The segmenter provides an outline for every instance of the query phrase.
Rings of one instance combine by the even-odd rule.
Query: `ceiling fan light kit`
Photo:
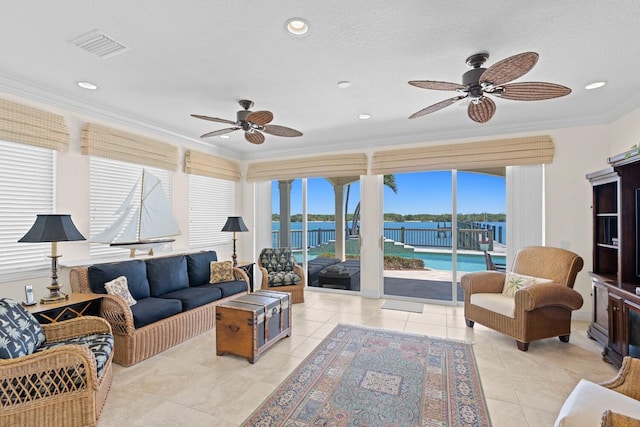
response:
[[[486,123],[492,118],[496,110],[496,104],[486,95],[491,95],[506,99],[524,101],[534,101],[550,99],[565,96],[572,92],[570,88],[558,84],[543,82],[529,82],[509,83],[530,71],[537,62],[539,55],[534,52],[525,52],[504,59],[487,68],[482,67],[490,55],[486,52],[481,52],[467,57],[466,64],[473,68],[462,75],[462,84],[441,81],[423,80],[408,81],[409,84],[422,89],[456,91],[462,94],[437,103],[423,109],[411,115],[410,119],[424,116],[440,110],[466,98],[470,101],[467,108],[469,118],[478,123]]]
[[[282,126],[269,124],[273,119],[273,113],[265,110],[253,112],[249,110],[255,104],[249,100],[240,100],[239,103],[243,110],[237,111],[236,117],[236,121],[201,115],[192,114],[191,116],[199,119],[221,123],[233,125],[232,127],[221,129],[203,134],[201,138],[223,135],[238,130],[242,130],[247,141],[254,144],[262,144],[265,139],[263,132],[271,135],[285,137],[296,137],[304,135],[301,132],[294,129]]]

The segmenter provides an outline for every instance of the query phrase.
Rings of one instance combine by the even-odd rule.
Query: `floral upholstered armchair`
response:
[[[290,248],[266,248],[261,251],[258,261],[258,266],[262,275],[262,289],[269,289],[291,293],[291,303],[300,303],[304,302],[304,295],[305,279],[302,267],[297,264],[293,256]]]
[[[40,325],[38,321],[18,303],[9,299],[0,297],[0,426],[95,426],[105,402],[112,380],[113,337],[110,326],[104,319],[92,316],[81,317],[56,323]]]

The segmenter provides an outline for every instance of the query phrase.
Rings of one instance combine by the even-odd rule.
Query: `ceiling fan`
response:
[[[487,68],[482,67],[490,55],[486,51],[467,57],[466,64],[473,68],[462,75],[462,84],[438,81],[424,80],[408,81],[409,84],[420,88],[436,90],[453,90],[462,94],[439,102],[423,109],[411,115],[410,119],[420,117],[435,112],[466,98],[470,100],[468,107],[468,116],[473,120],[479,123],[488,122],[494,115],[496,108],[495,102],[485,95],[492,95],[511,100],[530,101],[545,100],[565,96],[571,93],[571,89],[558,84],[542,82],[531,82],[509,83],[525,74],[533,68],[540,56],[534,52],[525,52],[504,59]]]
[[[273,114],[269,111],[257,111],[253,112],[248,110],[255,104],[249,100],[240,100],[239,103],[243,109],[238,111],[236,121],[217,118],[208,116],[191,114],[191,116],[197,118],[210,121],[233,125],[233,127],[221,129],[203,134],[201,138],[221,135],[238,130],[244,130],[244,135],[246,140],[254,144],[263,144],[265,137],[262,132],[276,136],[289,137],[293,137],[302,136],[302,133],[294,129],[282,126],[269,124],[273,119]]]

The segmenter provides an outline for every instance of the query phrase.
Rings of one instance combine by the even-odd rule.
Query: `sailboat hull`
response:
[[[175,241],[175,239],[156,239],[158,240],[153,240],[133,242],[111,243],[110,246],[123,248],[130,249],[138,249],[143,250],[152,249],[165,244],[170,243]]]

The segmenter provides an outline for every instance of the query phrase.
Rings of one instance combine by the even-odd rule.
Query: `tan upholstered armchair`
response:
[[[291,303],[300,303],[304,302],[304,295],[305,279],[304,272],[301,266],[297,264],[293,256],[290,248],[266,248],[261,251],[258,260],[258,266],[262,275],[262,281],[261,288],[291,293]]]
[[[516,254],[511,272],[505,273],[494,271],[475,272],[466,274],[462,277],[461,282],[465,294],[464,313],[467,326],[472,327],[476,322],[514,338],[520,350],[527,351],[531,341],[558,336],[561,341],[568,343],[571,329],[571,313],[582,306],[583,298],[573,287],[576,276],[583,266],[583,259],[573,252],[558,248],[537,246],[523,248]]]

